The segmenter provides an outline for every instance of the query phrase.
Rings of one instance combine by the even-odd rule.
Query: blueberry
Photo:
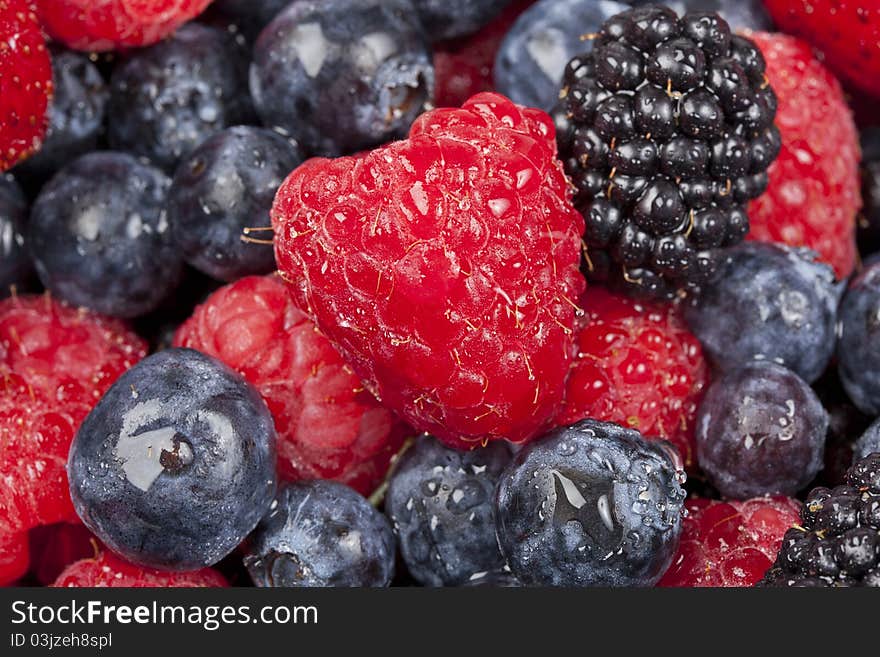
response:
[[[276,268],[272,246],[241,241],[244,227],[270,227],[269,212],[277,189],[289,173],[304,160],[298,148],[273,131],[256,127],[239,126],[222,131],[205,141],[185,158],[178,167],[169,192],[168,213],[174,241],[179,245],[187,262],[199,270],[217,279],[229,281],[248,275],[268,273]],[[252,237],[264,239],[272,235],[261,232]]]
[[[257,40],[250,72],[250,87],[258,113],[265,125],[295,139],[309,154],[332,156],[363,150],[406,135],[411,123],[425,108],[433,93],[434,73],[428,44],[410,0],[302,0],[289,6],[268,25]]]
[[[725,373],[710,386],[699,408],[696,433],[698,462],[716,488],[726,497],[742,499],[769,494],[795,495],[811,481],[822,467],[824,447],[829,420],[828,416],[812,389],[792,371],[780,365],[766,361],[750,363]]]
[[[761,1],[761,0],[673,0],[662,3],[681,15],[688,11],[717,13],[729,23],[730,30],[735,32],[743,29],[764,30],[770,30],[773,26],[772,22]],[[657,4],[656,0],[627,0],[628,4],[636,6]]]
[[[386,518],[363,497],[351,488],[333,481],[314,480],[291,483],[281,489],[269,512],[262,520],[248,542],[244,562],[255,584],[262,587],[385,587],[393,578],[395,547],[393,531]]]
[[[836,312],[842,286],[836,282],[831,268],[817,261],[811,251],[757,242],[745,242],[729,250],[722,259],[715,277],[686,308],[686,319],[712,363],[721,370],[729,370],[755,358],[781,363],[793,370],[808,382],[814,382],[822,373],[834,352]]]
[[[569,427],[561,428],[523,449],[505,470],[499,481],[496,500],[499,543],[513,574],[526,586],[653,586],[669,566],[678,546],[685,493],[678,482],[683,473],[677,466],[673,450],[663,443],[645,441],[638,432],[608,423],[586,420]]]
[[[580,38],[586,33],[597,32],[608,18],[627,9],[627,5],[607,0],[540,0],[519,17],[502,42],[495,61],[494,76],[496,89],[518,103],[550,110],[558,100],[559,87],[566,65],[572,58],[590,48],[589,44]]]
[[[12,286],[21,287],[31,278],[32,270],[31,262],[25,246],[25,228],[27,213],[27,202],[20,188],[13,177],[8,174],[0,174],[0,298],[7,297]]]
[[[495,485],[501,472],[510,460],[510,451],[505,445],[496,442],[476,451],[464,452],[445,447],[433,437],[422,436],[400,459],[391,478],[385,501],[385,510],[393,524],[398,537],[402,556],[412,577],[423,584],[434,586],[453,586],[462,584],[478,573],[499,569],[504,565],[496,540],[493,502]]]
[[[855,405],[864,412],[873,416],[880,415],[880,259],[868,262],[862,272],[852,280],[840,307],[840,332],[837,349],[839,374],[845,389]]]
[[[137,51],[115,69],[111,79],[109,138],[112,147],[150,158],[156,165],[171,172],[181,158],[207,138],[225,127],[248,122],[254,114],[247,88],[246,56],[228,34],[216,29],[194,23],[184,26],[168,39],[148,48]]]
[[[87,307],[104,314],[128,318],[144,314],[157,307],[176,285],[181,271],[181,256],[170,236],[165,206],[170,180],[159,170],[141,163],[129,154],[108,151],[90,153],[67,165],[43,187],[32,208],[27,238],[37,272],[44,285],[56,295],[74,305]]]
[[[880,452],[880,419],[878,419],[864,433],[855,444],[853,452],[853,462],[857,461],[871,454]]]
[[[71,495],[76,511],[88,528],[109,548],[138,565],[175,570],[190,570],[212,565],[228,554],[252,531],[269,508],[275,493],[275,436],[272,417],[258,392],[220,361],[190,349],[170,349],[145,358],[117,380],[83,422],[71,446],[68,467]]]
[[[514,588],[523,586],[521,582],[507,570],[497,570],[475,574],[461,586],[470,587],[507,588]]]
[[[96,148],[104,131],[105,110],[109,97],[107,85],[97,67],[85,54],[53,48],[52,65],[54,94],[48,111],[49,123],[45,139],[39,151],[16,167],[16,175],[35,183],[40,184],[70,161]]]
[[[494,18],[509,4],[512,0],[412,0],[423,26],[433,41],[448,39],[464,36],[475,32]]]

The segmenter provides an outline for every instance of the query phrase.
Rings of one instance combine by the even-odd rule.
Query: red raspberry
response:
[[[0,586],[7,586],[13,583],[25,574],[29,566],[28,537],[27,532],[18,532],[16,533],[0,533]]]
[[[0,172],[10,168],[40,147],[48,123],[47,110],[52,93],[52,73],[49,55],[33,4],[30,0],[0,0]]]
[[[782,148],[778,158],[769,169],[769,186],[767,192],[750,204],[749,215],[751,226],[750,239],[782,242],[796,246],[806,246],[818,252],[822,259],[833,266],[838,277],[844,278],[853,271],[856,261],[855,231],[857,214],[861,206],[858,135],[838,81],[813,55],[807,44],[792,37],[777,34],[751,33],[750,37],[759,45],[767,61],[767,74],[780,102],[776,120],[782,136]]]
[[[153,44],[170,35],[180,26],[202,12],[213,0],[37,0],[42,24],[51,37],[74,49],[86,51],[105,51],[125,47],[138,47]]]
[[[565,403],[556,423],[563,426],[588,418],[613,422],[636,429],[646,436],[666,438],[676,446],[686,467],[693,466],[695,456],[694,425],[697,409],[708,381],[708,369],[699,343],[686,327],[677,306],[645,303],[612,293],[601,287],[591,286],[581,298],[581,307],[586,311],[576,338],[576,352],[567,386]]]
[[[380,483],[406,435],[406,428],[368,392],[330,343],[307,317],[294,306],[282,281],[276,276],[258,277],[252,276],[223,287],[211,295],[177,331],[173,345],[193,348],[218,358],[237,370],[261,392],[274,417],[279,440],[277,446],[280,477],[290,480],[320,478],[340,481],[367,495]]]
[[[499,94],[479,94],[459,109],[438,109],[422,115],[412,126],[409,139],[376,149],[361,158],[312,159],[295,170],[281,186],[272,211],[277,262],[298,306],[310,315],[377,396],[419,430],[431,433],[452,446],[473,447],[491,438],[525,442],[546,427],[561,403],[569,364],[577,299],[586,285],[578,269],[583,219],[570,203],[571,191],[556,155],[555,131],[549,116],[539,110],[518,107]]]
[[[435,94],[435,104],[440,107],[458,107],[474,94],[494,90],[493,70],[497,52],[505,36],[520,14],[533,4],[534,0],[517,0],[512,3],[494,20],[473,35],[434,44]]]
[[[85,526],[79,523],[59,523],[36,528],[30,532],[30,551],[33,574],[42,585],[50,585],[68,566],[81,559],[95,556],[98,544],[97,540]]]
[[[687,499],[685,506],[688,514],[683,520],[681,542],[676,556],[658,586],[699,587],[749,587],[757,583],[774,562],[785,532],[800,521],[800,502],[785,496],[725,502],[696,498]]]
[[[51,586],[56,588],[69,587],[101,587],[120,588],[124,587],[145,588],[180,588],[227,587],[228,583],[220,573],[210,568],[189,572],[173,572],[153,570],[130,564],[108,551],[103,551],[94,557],[77,561],[66,568]]]
[[[69,498],[66,464],[70,443],[80,423],[114,380],[147,353],[145,343],[119,322],[83,310],[73,309],[44,295],[9,298],[0,302],[0,534],[27,530],[37,526],[76,518]]]
[[[777,25],[784,31],[803,38],[822,51],[823,59],[831,69],[870,94],[880,97],[880,5],[877,1],[853,0],[764,0],[767,8]]]

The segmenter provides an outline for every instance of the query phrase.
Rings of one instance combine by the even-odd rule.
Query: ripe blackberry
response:
[[[779,152],[781,136],[773,124],[777,101],[764,73],[765,63],[759,49],[747,38],[731,34],[728,24],[715,13],[689,12],[680,17],[667,7],[636,7],[608,19],[594,39],[593,51],[571,59],[564,73],[560,104],[556,108],[560,152],[577,190],[576,204],[586,219],[587,275],[651,296],[672,296],[676,290],[700,284],[715,271],[720,249],[740,242],[749,230],[745,204],[762,193],[768,184],[766,170]]]
[[[775,563],[759,585],[768,586],[880,586],[880,453],[872,453],[858,461],[847,471],[846,484],[830,489],[823,487],[814,488],[807,497],[801,515],[801,525],[787,531]]]

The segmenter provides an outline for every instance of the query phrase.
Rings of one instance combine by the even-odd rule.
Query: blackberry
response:
[[[847,471],[846,484],[830,489],[823,487],[814,488],[807,497],[801,515],[801,526],[790,529],[785,535],[775,563],[758,586],[818,586],[823,587],[880,586],[880,453],[874,452],[859,460]]]
[[[697,287],[716,271],[722,249],[740,242],[748,231],[747,202],[763,193],[768,183],[766,170],[778,154],[782,142],[774,123],[777,101],[765,75],[765,63],[759,50],[750,39],[732,34],[727,22],[714,12],[689,12],[680,17],[667,7],[647,6],[634,8],[609,18],[595,37],[592,51],[573,58],[566,67],[560,101],[554,112],[561,156],[577,189],[576,204],[586,219],[587,275],[647,296],[672,297],[678,290]]]

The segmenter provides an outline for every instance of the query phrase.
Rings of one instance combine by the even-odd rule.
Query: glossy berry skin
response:
[[[660,581],[658,586],[673,587],[748,587],[758,583],[773,563],[786,531],[798,523],[801,504],[795,499],[784,497],[760,497],[745,501],[720,501],[697,498],[689,498],[684,505],[687,512],[683,519],[681,543],[672,564]]]
[[[71,447],[68,464],[71,498],[82,521],[107,547],[136,565],[178,571],[192,570],[214,564],[228,554],[252,531],[271,503],[275,490],[275,435],[271,417],[259,394],[241,377],[214,358],[189,349],[169,349],[148,357],[127,372],[110,388],[82,424]]]
[[[482,587],[505,588],[516,588],[524,586],[508,570],[501,570],[477,574],[462,585],[466,587]]]
[[[840,306],[840,330],[837,348],[838,371],[845,390],[856,406],[865,413],[874,416],[880,415],[880,261],[874,261],[852,280]]]
[[[459,109],[441,109],[424,114],[413,126],[408,140],[394,143],[357,158],[311,159],[292,173],[279,190],[272,212],[277,263],[298,307],[308,314],[386,407],[396,411],[417,430],[430,433],[449,445],[471,449],[489,439],[530,440],[547,425],[562,399],[569,362],[577,299],[585,284],[578,270],[581,220],[569,201],[570,190],[555,155],[552,123],[542,111],[521,108],[496,94],[479,94]]]
[[[778,159],[768,170],[769,182],[765,193],[749,205],[750,239],[785,243],[797,247],[805,246],[819,253],[822,260],[832,265],[838,278],[843,279],[852,273],[856,260],[855,234],[856,216],[862,203],[859,188],[859,143],[849,108],[838,81],[814,56],[808,44],[792,37],[780,34],[751,33],[750,38],[760,47],[767,64],[767,75],[778,97],[777,125],[782,136]]]
[[[565,402],[556,420],[557,425],[566,425],[588,418],[612,422],[638,430],[646,438],[664,438],[676,446],[686,468],[695,464],[694,429],[697,409],[709,379],[708,368],[699,343],[686,327],[677,306],[640,302],[597,286],[590,286],[579,302],[585,314],[579,319],[575,342],[576,352],[567,384]]]
[[[215,134],[186,156],[178,167],[169,190],[167,210],[174,242],[179,246],[188,264],[208,275],[220,280],[231,281],[248,275],[268,273],[276,268],[272,246],[242,241],[244,228],[267,227],[270,223],[269,212],[276,192],[281,183],[304,159],[298,148],[273,131],[249,126],[236,126]],[[252,237],[265,239],[265,235],[256,232]]]
[[[42,25],[53,38],[71,48],[88,52],[113,50],[126,47],[138,47],[151,45],[170,35],[180,26],[197,15],[208,6],[211,0],[164,0],[160,2],[121,0],[36,0]]]
[[[509,4],[512,0],[412,0],[419,18],[427,34],[435,41],[454,38],[464,36],[475,32],[495,17]]]
[[[254,112],[247,91],[247,71],[242,52],[229,35],[219,30],[198,24],[190,24],[176,32],[174,36],[151,47],[134,53],[114,69],[111,81],[111,95],[108,113],[113,117],[108,126],[110,147],[149,158],[155,165],[171,173],[181,158],[208,138],[226,127],[249,122]]]
[[[51,50],[54,95],[48,109],[49,122],[44,141],[37,152],[15,168],[16,175],[41,184],[66,164],[79,156],[96,149],[104,130],[105,111],[109,98],[109,89],[98,68],[87,55],[57,48]]]
[[[36,13],[34,3],[30,0],[5,0],[0,7],[0,43],[4,44],[0,52],[0,172],[7,170],[38,149],[44,136],[48,121],[47,110],[53,92],[52,73],[49,55]]]
[[[20,286],[27,282],[32,273],[32,265],[26,249],[25,237],[27,214],[27,202],[20,187],[9,174],[0,174],[0,298],[6,297],[10,292],[11,286]]]
[[[37,273],[45,286],[59,297],[74,305],[83,306],[108,315],[126,318],[139,316],[157,308],[179,281],[182,263],[180,254],[170,235],[165,205],[170,180],[158,169],[140,162],[131,155],[112,151],[88,153],[67,165],[43,187],[32,208],[27,239]]]
[[[874,453],[855,462],[847,472],[845,484],[834,488],[816,487],[807,496],[801,514],[801,523],[786,533],[774,565],[759,585],[791,587],[821,587],[880,586],[880,454]]]
[[[499,545],[514,575],[526,586],[654,586],[668,567],[678,546],[685,493],[678,482],[683,474],[664,445],[645,441],[638,432],[608,423],[585,420],[569,427],[558,429],[520,451],[499,479],[496,498]]]
[[[837,308],[843,289],[842,284],[837,283],[831,267],[818,261],[815,253],[806,249],[793,249],[782,245],[759,243],[745,243],[727,251],[716,275],[686,306],[685,318],[715,367],[722,371],[734,369],[751,360],[766,360],[785,365],[809,383],[814,382],[825,370],[834,352]]]
[[[681,15],[688,11],[709,12],[718,13],[729,25],[732,31],[737,32],[747,29],[758,30],[768,30],[772,28],[773,24],[761,0],[673,0],[663,3]],[[628,4],[638,7],[658,3],[652,0],[627,0]]]
[[[828,416],[814,392],[795,374],[781,365],[765,361],[750,363],[724,374],[711,384],[700,407],[697,423],[697,455],[699,464],[718,491],[727,498],[742,499],[769,494],[794,495],[805,487],[822,468]]]
[[[584,51],[585,43],[580,37],[584,34],[598,31],[606,19],[627,9],[626,4],[609,0],[598,2],[594,0],[539,0],[520,16],[505,36],[497,54],[494,71],[495,89],[518,103],[550,111],[558,101],[560,81],[567,62],[576,55]]]
[[[563,76],[560,103],[556,111],[560,152],[577,190],[576,205],[585,217],[586,271],[591,279],[606,282],[638,296],[672,298],[680,291],[697,288],[712,276],[725,249],[741,241],[749,229],[745,203],[763,193],[767,183],[766,170],[778,153],[779,135],[775,126],[776,98],[764,74],[765,64],[756,46],[745,37],[731,34],[730,26],[717,14],[692,12],[680,16],[661,5],[635,8],[607,20],[595,38],[593,50],[573,57]]]
[[[412,5],[406,0],[306,0],[290,5],[269,24],[256,41],[250,73],[250,87],[256,108],[264,125],[295,139],[309,154],[327,156],[353,153],[405,136],[410,125],[432,98],[434,78],[428,44]]]
[[[127,562],[109,551],[103,550],[94,557],[80,560],[67,567],[50,586],[54,588],[104,587],[153,588],[178,588],[227,587],[228,583],[220,573],[208,568],[190,572],[177,573],[145,568]]]
[[[390,525],[384,516],[370,505],[368,501],[350,488],[337,482],[314,480],[288,484],[281,488],[271,508],[250,538],[245,550],[244,562],[256,585],[262,587],[383,587],[389,585],[394,571],[394,536]]]
[[[0,456],[0,536],[23,532],[37,526],[76,519],[69,495],[65,466],[71,442],[80,424],[101,396],[118,377],[146,354],[146,343],[120,322],[67,306],[46,295],[36,296],[17,296],[0,301]]]
[[[0,533],[0,586],[8,586],[12,584],[26,573],[29,566],[28,543],[28,535],[26,531],[10,534]]]
[[[420,436],[395,465],[385,499],[385,511],[392,523],[399,541],[401,554],[411,576],[426,586],[456,586],[468,582],[478,574],[502,569],[504,561],[499,550],[495,532],[494,493],[497,480],[511,458],[510,450],[500,442],[492,443],[483,448],[465,452],[449,448],[430,436]]]
[[[245,277],[213,293],[178,330],[174,338],[174,346],[193,348],[218,358],[236,370],[260,392],[272,413],[278,435],[277,447],[279,476],[284,480],[331,479],[345,483],[367,496],[382,482],[394,453],[399,450],[408,431],[392,412],[381,406],[362,384],[332,345],[306,316],[294,306],[280,277]]]
[[[880,418],[870,426],[859,439],[854,446],[853,453],[854,460],[858,460],[867,456],[873,453],[880,452]]]
[[[875,97],[880,96],[880,55],[877,51],[877,44],[880,39],[880,7],[877,3],[851,0],[766,0],[766,6],[780,30],[801,37],[820,51],[831,70],[856,86],[862,91]]]

